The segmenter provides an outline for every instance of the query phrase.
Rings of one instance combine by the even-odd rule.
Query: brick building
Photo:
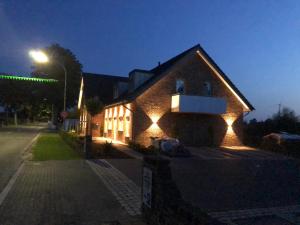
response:
[[[255,109],[216,64],[200,46],[197,45],[150,70],[135,69],[129,73],[129,78],[114,76],[84,74],[82,81],[78,107],[81,109],[81,119],[84,129],[88,116],[84,104],[86,98],[98,96],[105,105],[104,111],[92,118],[91,132],[93,137],[105,137],[123,142],[133,141],[148,146],[151,141],[150,137],[176,137],[186,145],[196,146],[205,145],[224,145],[228,146],[241,145],[243,115]]]

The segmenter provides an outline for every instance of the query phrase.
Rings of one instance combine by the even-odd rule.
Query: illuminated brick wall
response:
[[[92,118],[92,125],[91,129],[92,131],[92,136],[94,137],[98,137],[103,136],[104,119],[104,112],[100,112],[102,113],[98,114]]]
[[[93,124],[101,127],[93,126],[93,136],[104,136],[119,141],[126,142],[131,139],[141,144],[148,146],[151,142],[149,137],[175,137],[180,139],[184,144],[193,146],[210,145],[241,145],[242,135],[243,112],[242,105],[239,101],[205,63],[200,60],[199,56],[195,53],[188,56],[181,60],[169,73],[138,97],[128,106],[131,111],[120,105],[106,109],[100,114],[93,118]],[[177,79],[183,80],[185,84],[185,94],[190,95],[204,95],[204,91],[203,86],[205,82],[211,82],[213,96],[226,98],[227,108],[225,115],[211,115],[199,114],[177,113],[171,113],[171,97],[175,92]]]
[[[225,134],[221,144],[223,146],[237,146],[242,145],[242,136],[243,132],[242,127],[243,121],[243,117],[241,114],[240,116],[233,113],[229,113],[222,116],[225,121],[227,126]]]
[[[243,112],[241,103],[236,98],[208,67],[205,63],[200,60],[198,55],[194,54],[180,61],[174,69],[166,76],[157,82],[146,91],[133,102],[133,139],[137,142],[146,145],[150,145],[150,137],[178,137],[184,143],[188,145],[241,145],[240,141],[242,136],[242,118]],[[185,94],[190,95],[203,95],[203,84],[208,81],[212,84],[213,96],[218,97],[225,97],[227,102],[227,111],[225,115],[213,115],[193,114],[171,113],[171,96],[175,93],[176,79],[180,79],[184,80],[185,86]],[[230,128],[225,121],[229,114],[233,120]]]

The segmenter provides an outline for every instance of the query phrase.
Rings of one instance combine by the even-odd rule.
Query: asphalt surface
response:
[[[22,154],[24,151],[24,149],[38,133],[42,127],[38,126],[29,126],[31,127],[8,128],[0,128],[0,193],[16,171],[20,165],[22,161]]]
[[[235,210],[257,208],[262,208],[279,207],[300,204],[300,174],[298,162],[295,160],[264,160],[250,159],[224,160],[199,160],[199,158],[194,157],[185,159],[172,159],[171,164],[172,174],[182,194],[183,198],[195,205],[208,211],[220,211]]]
[[[206,149],[201,148],[192,150],[193,157],[183,158],[169,158],[173,178],[181,192],[183,198],[189,202],[209,212],[263,208],[278,207],[285,207],[293,205],[300,205],[300,168],[298,160],[281,155],[259,150],[226,150]],[[141,185],[141,176],[142,160],[134,159],[109,159],[108,161],[117,168],[134,181],[137,185]]]

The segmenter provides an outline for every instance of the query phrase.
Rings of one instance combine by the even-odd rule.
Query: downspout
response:
[[[250,113],[250,111],[249,111],[245,113],[244,116],[245,117],[249,115]]]

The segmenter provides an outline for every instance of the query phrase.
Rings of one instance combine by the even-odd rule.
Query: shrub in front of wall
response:
[[[76,150],[80,155],[82,155],[84,154],[83,145],[83,141],[76,133],[72,133],[64,131],[60,130],[62,131],[59,131],[59,134],[64,141],[65,142],[72,148]]]
[[[97,144],[93,145],[92,150],[92,156],[95,158],[104,156],[108,156],[112,154],[112,152],[116,150],[116,149],[113,145],[113,144],[109,142],[106,142],[102,144]]]
[[[264,138],[260,147],[262,149],[274,152],[281,153],[288,156],[300,158],[300,141],[294,140],[282,140],[280,143],[277,139],[270,137],[266,137],[268,138]]]
[[[102,146],[103,153],[106,155],[112,154],[111,153],[112,151],[116,149],[115,148],[111,142],[110,143],[106,141]]]
[[[128,144],[128,147],[140,153],[147,155],[151,155],[156,154],[156,149],[152,146],[146,147],[138,143],[130,141]]]

